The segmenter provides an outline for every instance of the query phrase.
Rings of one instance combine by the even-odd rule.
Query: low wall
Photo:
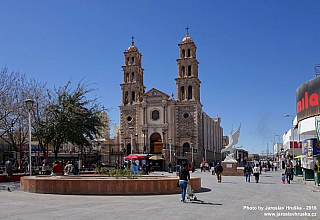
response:
[[[22,191],[34,193],[62,194],[77,195],[136,195],[159,194],[166,194],[179,193],[181,192],[181,188],[177,186],[178,177],[168,176],[159,176],[139,177],[136,179],[118,179],[110,177],[96,176],[27,176],[20,179],[20,188]],[[194,191],[197,191],[201,189],[201,177],[191,177],[190,183]]]
[[[12,181],[20,181],[20,179],[23,175],[24,176],[26,175],[22,174],[16,173],[18,174],[13,174],[12,179]],[[6,180],[6,178],[7,174],[0,174],[0,182],[5,182]]]

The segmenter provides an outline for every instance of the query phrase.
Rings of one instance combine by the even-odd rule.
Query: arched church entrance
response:
[[[150,153],[153,154],[161,154],[162,152],[162,142],[161,135],[158,133],[153,133],[150,138]]]
[[[161,154],[162,152],[162,142],[161,135],[158,133],[153,133],[150,138],[150,153],[153,154]],[[151,168],[151,170],[155,170],[158,171],[163,170],[163,161],[160,157],[160,159],[153,159],[152,161],[150,157],[150,163],[152,163]]]

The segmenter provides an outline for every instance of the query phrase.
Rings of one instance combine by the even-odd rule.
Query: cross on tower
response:
[[[133,36],[131,37],[132,41],[132,45],[134,45],[134,38],[136,37]]]
[[[187,30],[186,35],[189,36],[189,31],[188,33],[189,28],[188,25],[185,29]]]

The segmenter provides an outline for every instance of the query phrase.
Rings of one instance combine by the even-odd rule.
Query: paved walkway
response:
[[[185,203],[180,203],[180,194],[137,196],[92,196],[58,195],[25,193],[19,190],[19,183],[0,183],[0,219],[47,219],[87,219],[195,219],[246,219],[250,220],[261,219],[320,219],[320,193],[312,181],[307,181],[305,185],[301,177],[295,177],[292,183],[283,185],[280,178],[282,171],[273,171],[261,174],[260,183],[246,183],[244,177],[222,177],[222,183],[217,183],[216,178],[208,172],[202,173],[198,171],[190,175],[202,177],[202,190],[196,194],[199,201],[188,201]],[[277,215],[297,215],[300,213],[317,215],[313,217],[274,217]],[[156,174],[175,175],[166,173],[157,172]],[[11,192],[7,191],[7,187],[11,188]],[[290,209],[301,209],[303,210],[292,210]],[[266,210],[269,206],[271,210]]]

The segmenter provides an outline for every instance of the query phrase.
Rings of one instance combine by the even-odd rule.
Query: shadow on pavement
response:
[[[272,183],[262,182],[258,182],[261,184],[275,184],[277,183]]]
[[[197,200],[189,202],[193,204],[208,205],[221,205],[223,204],[219,203],[206,202],[202,200]]]
[[[198,192],[197,190],[196,193],[203,193],[213,191],[211,189],[202,187],[201,188]]]
[[[222,181],[221,183],[234,184],[238,184],[235,182],[228,182]]]

